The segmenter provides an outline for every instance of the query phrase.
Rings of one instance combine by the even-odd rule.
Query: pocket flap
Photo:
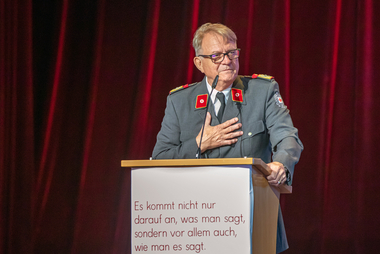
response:
[[[254,136],[265,131],[265,127],[263,121],[261,120],[253,123],[250,123],[248,129],[245,130],[243,136],[242,135],[242,140],[253,137]]]

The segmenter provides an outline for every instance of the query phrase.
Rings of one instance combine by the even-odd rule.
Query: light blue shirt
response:
[[[221,105],[221,102],[218,100],[216,100],[216,94],[220,91],[218,91],[214,89],[211,95],[210,96],[211,101],[213,102],[215,113],[217,115]],[[227,104],[228,98],[229,98],[232,85],[232,83],[229,87],[222,91],[220,92],[223,92],[225,96],[225,104]],[[209,83],[206,76],[207,87],[209,95],[213,87],[209,84]]]

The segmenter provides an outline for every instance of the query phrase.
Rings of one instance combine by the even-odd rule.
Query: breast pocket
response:
[[[264,122],[261,120],[258,121],[250,123],[242,123],[248,127],[244,129],[244,133],[242,137],[242,142],[243,152],[244,156],[255,157],[261,156],[263,150],[265,150],[268,145],[268,140],[269,140]]]

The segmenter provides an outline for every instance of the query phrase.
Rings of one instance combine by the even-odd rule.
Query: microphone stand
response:
[[[202,128],[200,140],[199,145],[197,151],[196,157],[197,159],[201,159],[201,145],[204,131],[205,125],[208,109],[209,102],[211,99],[211,95],[216,86],[218,81],[219,75],[217,75],[214,80],[212,85],[212,89],[209,95],[209,99],[207,101],[206,107],[204,120]]]

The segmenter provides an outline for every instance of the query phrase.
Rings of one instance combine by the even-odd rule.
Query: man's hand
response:
[[[268,164],[267,164],[270,168],[270,175],[267,177],[268,183],[275,186],[279,186],[281,184],[285,183],[285,182],[287,179],[285,169],[282,163],[277,162],[273,162]]]
[[[242,127],[241,123],[237,123],[238,118],[233,118],[221,124],[214,126],[210,126],[211,120],[211,115],[208,111],[206,118],[204,131],[202,140],[201,149],[202,153],[207,150],[227,145],[233,144],[237,142],[239,136],[243,135],[242,131],[234,131]],[[201,130],[196,138],[196,141],[199,147],[200,138],[202,130]]]

